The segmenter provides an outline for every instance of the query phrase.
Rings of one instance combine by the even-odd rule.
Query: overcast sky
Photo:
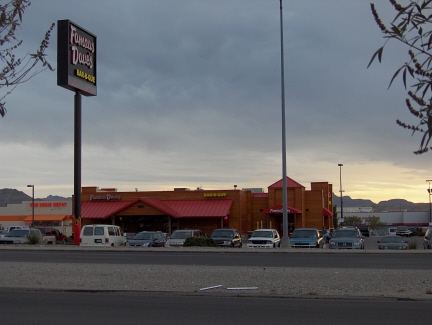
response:
[[[26,12],[19,36],[25,41],[21,49],[33,53],[52,22],[68,18],[97,36],[97,97],[82,97],[82,186],[115,187],[120,191],[149,190],[171,190],[176,187],[208,189],[262,188],[267,192],[267,187],[282,178],[280,23],[279,0],[73,0],[35,0]],[[369,1],[357,0],[283,0],[287,145],[287,175],[309,189],[312,181],[327,181],[333,185],[335,194],[340,195],[340,169],[337,164],[342,163],[342,187],[345,195],[355,198],[370,199],[375,202],[398,198],[416,202],[428,202],[427,179],[431,179],[430,166],[431,154],[417,156],[412,153],[419,148],[420,137],[398,126],[395,119],[416,123],[404,105],[405,93],[400,79],[387,91],[391,76],[405,62],[407,49],[391,42],[384,52],[383,64],[375,63],[367,70],[370,58],[384,41],[370,11]],[[0,188],[13,188],[32,194],[26,184],[35,184],[35,197],[51,195],[71,196],[73,192],[74,130],[74,93],[58,86],[56,72],[45,71],[17,89],[6,99],[8,112],[0,121]],[[377,8],[386,24],[395,15],[388,1],[376,0]],[[49,60],[56,68],[57,26],[47,52]]]

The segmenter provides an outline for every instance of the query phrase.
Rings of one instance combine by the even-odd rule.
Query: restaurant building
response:
[[[81,195],[81,224],[114,224],[119,226],[126,232],[137,232],[146,230],[159,231],[170,233],[177,229],[200,229],[209,236],[214,229],[221,228],[237,228],[241,234],[246,234],[258,228],[275,228],[282,234],[283,211],[282,204],[283,200],[282,179],[269,186],[266,194],[263,189],[245,189],[209,190],[181,188],[176,188],[171,191],[142,191],[120,192],[113,188],[83,187]],[[326,182],[312,182],[309,190],[297,182],[287,177],[288,214],[289,232],[296,228],[310,227],[320,229],[324,227],[333,228],[332,211],[332,185]]]

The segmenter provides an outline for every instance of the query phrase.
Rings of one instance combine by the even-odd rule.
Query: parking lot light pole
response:
[[[342,176],[341,172],[343,164],[338,164],[338,165],[340,169],[340,199],[341,211],[340,226],[344,225],[343,224],[344,219],[343,218],[343,199],[342,192],[343,194],[342,185]]]
[[[431,197],[431,184],[432,180],[427,180],[425,181],[429,183],[429,188],[427,189],[429,198],[429,226],[432,226],[432,214]]]
[[[27,185],[27,187],[31,187],[32,189],[32,222],[31,226],[34,226],[34,210],[35,206],[34,199],[34,185]]]

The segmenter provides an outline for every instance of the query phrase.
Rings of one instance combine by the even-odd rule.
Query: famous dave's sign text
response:
[[[96,36],[87,31],[69,20],[58,20],[58,27],[57,71],[57,85],[73,91],[79,90],[84,96],[95,96],[97,92],[96,65]]]

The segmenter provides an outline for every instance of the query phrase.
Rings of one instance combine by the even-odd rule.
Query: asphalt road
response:
[[[0,290],[2,301],[0,308],[2,323],[12,325],[31,324],[35,325],[56,324],[102,324],[106,325],[115,324],[233,324],[300,324],[304,325],[325,323],[358,325],[371,324],[428,324],[432,318],[431,301],[415,301],[391,299],[347,299],[339,300],[318,298],[302,299],[279,297],[227,296],[139,293],[122,292],[118,293],[106,292],[59,292]]]

